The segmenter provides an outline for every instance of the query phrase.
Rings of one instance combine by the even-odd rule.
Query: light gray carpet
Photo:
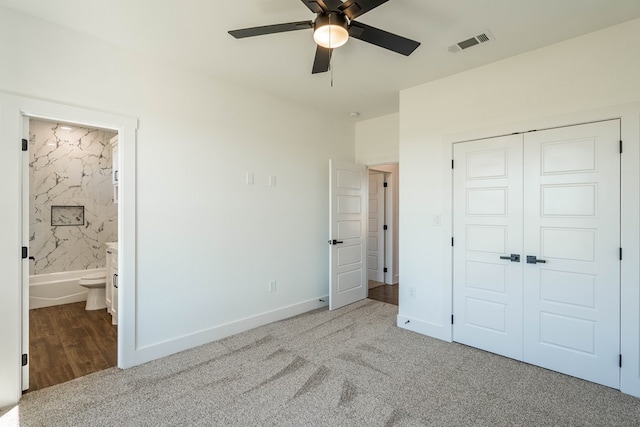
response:
[[[113,368],[24,396],[18,408],[0,417],[0,425],[18,417],[21,426],[214,426],[241,425],[327,426],[508,425],[585,425],[604,426],[640,424],[640,400],[614,390],[457,344],[449,344],[395,327],[396,306],[366,300],[336,311],[318,310],[124,371]]]

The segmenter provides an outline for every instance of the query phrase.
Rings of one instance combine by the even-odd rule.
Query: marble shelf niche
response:
[[[116,133],[108,131],[67,125],[32,119],[30,123],[29,153],[30,159],[30,254],[35,257],[35,262],[30,263],[30,275],[90,269],[105,267],[105,243],[117,240],[117,206],[113,202],[111,175],[112,164],[110,140]],[[51,206],[84,206],[84,224],[53,226],[51,220]]]

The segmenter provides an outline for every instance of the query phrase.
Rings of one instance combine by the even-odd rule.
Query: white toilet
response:
[[[88,292],[85,310],[97,310],[106,308],[105,292],[106,284],[106,277],[105,273],[98,273],[84,276],[79,279],[79,285],[80,285],[88,289]]]

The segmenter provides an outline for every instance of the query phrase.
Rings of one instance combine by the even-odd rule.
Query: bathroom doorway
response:
[[[39,118],[24,118],[28,125],[28,139],[27,144],[28,174],[23,174],[24,187],[28,189],[28,207],[23,219],[28,232],[29,274],[28,297],[29,335],[29,367],[28,390],[32,391],[70,380],[117,364],[117,316],[111,305],[112,298],[106,298],[104,294],[113,295],[113,282],[106,270],[108,257],[113,262],[111,254],[117,251],[118,230],[117,131]]]
[[[18,184],[8,201],[17,211],[14,216],[9,210],[8,223],[16,233],[7,233],[6,238],[23,255],[15,257],[20,260],[18,266],[8,267],[15,261],[9,260],[5,273],[8,290],[3,306],[3,313],[10,322],[4,330],[2,352],[3,360],[7,361],[3,371],[3,391],[17,396],[29,388],[30,355],[29,334],[29,263],[29,204],[29,123],[32,118],[61,123],[67,123],[117,132],[119,140],[118,168],[119,172],[118,235],[118,300],[117,367],[124,368],[135,366],[138,353],[136,346],[136,205],[136,134],[139,121],[135,118],[92,110],[39,99],[4,93],[0,91],[0,104],[2,111],[0,118],[0,129],[3,142],[9,144],[14,141],[16,151],[6,150],[5,165],[15,161],[15,167],[4,171],[13,176],[12,180]]]

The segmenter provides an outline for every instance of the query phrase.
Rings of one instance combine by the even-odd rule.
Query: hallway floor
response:
[[[74,303],[30,310],[30,362],[30,386],[28,391],[33,391],[71,380],[98,371],[117,365],[117,326],[111,325],[111,317],[105,310],[85,311],[85,302]]]
[[[399,284],[391,285],[387,285],[383,283],[369,280],[368,285],[369,288],[368,293],[368,298],[379,301],[395,305],[398,306],[398,298]]]

